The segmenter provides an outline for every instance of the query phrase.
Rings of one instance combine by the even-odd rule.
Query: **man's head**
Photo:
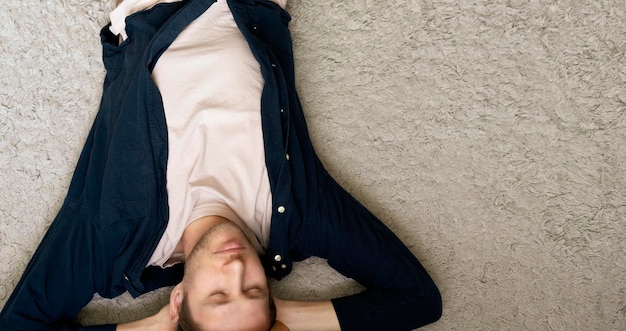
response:
[[[271,307],[271,297],[263,267],[255,250],[239,227],[230,221],[225,220],[210,227],[198,242],[186,259],[184,280],[173,289],[170,299],[170,317],[178,322],[185,331],[200,330],[268,330],[273,322]]]

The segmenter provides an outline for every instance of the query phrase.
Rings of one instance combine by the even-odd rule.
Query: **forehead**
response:
[[[241,298],[241,299],[229,301],[226,303],[215,304],[200,300],[194,304],[191,299],[188,303],[188,307],[191,317],[202,326],[203,330],[237,331],[254,330],[268,330],[270,325],[269,314],[269,303],[268,298]]]

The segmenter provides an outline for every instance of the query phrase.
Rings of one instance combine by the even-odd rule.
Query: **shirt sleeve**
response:
[[[94,227],[88,226],[88,216],[66,206],[61,211],[49,229],[28,265],[23,275],[0,314],[0,330],[50,330],[59,331],[82,330],[115,330],[115,325],[84,327],[75,322],[74,318],[78,313],[92,298],[98,287],[97,283],[96,252],[93,248],[96,244]]]
[[[326,174],[326,180],[322,180],[321,187],[323,194],[319,194],[320,228],[323,232],[318,235],[321,255],[328,260],[329,265],[344,275],[353,279],[366,287],[365,292],[332,300],[341,326],[343,330],[411,330],[438,320],[442,312],[441,296],[435,284],[422,265],[409,249],[377,218]]]

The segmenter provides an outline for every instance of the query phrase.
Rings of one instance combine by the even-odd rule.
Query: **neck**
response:
[[[180,247],[182,244],[182,251],[185,257],[188,257],[191,252],[198,242],[207,231],[212,227],[217,224],[225,221],[229,221],[228,219],[218,216],[213,215],[211,216],[206,216],[198,219],[189,224],[184,231],[179,245]]]

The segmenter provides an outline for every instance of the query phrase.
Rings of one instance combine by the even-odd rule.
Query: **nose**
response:
[[[244,267],[243,259],[241,255],[239,254],[231,254],[228,259],[224,265],[224,268],[231,269],[232,271],[236,271],[240,272],[243,271]]]
[[[233,254],[227,262],[223,266],[225,273],[230,280],[233,289],[242,289],[245,278],[245,264],[240,254]]]

